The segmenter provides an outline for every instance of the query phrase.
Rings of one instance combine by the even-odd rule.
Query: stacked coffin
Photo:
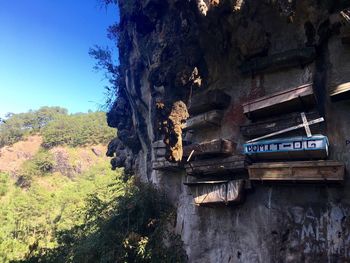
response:
[[[152,169],[154,170],[167,171],[177,171],[183,169],[183,168],[180,164],[167,161],[165,157],[166,153],[166,146],[163,140],[158,140],[160,141],[157,141],[152,144],[153,150],[152,165]]]
[[[350,98],[350,82],[346,82],[335,86],[331,92],[330,95],[332,101],[335,102],[345,100],[349,100]]]
[[[242,194],[244,185],[244,181],[240,180],[220,180],[216,181],[202,181],[187,183],[184,184],[191,187],[194,198],[194,203],[197,205],[208,205],[206,206],[225,204],[237,204],[241,202],[243,198]]]
[[[340,12],[341,22],[341,24],[343,24],[340,31],[341,31],[341,40],[343,44],[350,44],[350,9],[348,8],[349,9],[345,9]]]
[[[243,155],[235,155],[236,144],[230,140],[220,139],[209,140],[193,143],[183,147],[184,158],[187,163],[185,166],[187,175],[191,177],[191,182],[184,183],[190,188],[194,198],[194,203],[197,205],[206,206],[224,204],[232,204],[239,203],[243,198],[243,191],[244,181],[241,179],[247,171],[247,158]],[[191,117],[186,123],[185,131],[189,131],[195,133],[203,129],[220,128],[224,110],[230,105],[230,96],[220,91],[211,91],[205,94],[194,96],[192,100],[193,102],[188,109]]]
[[[186,122],[186,126],[183,130],[195,130],[201,128],[216,127],[220,127],[221,121],[223,117],[223,111],[229,106],[230,102],[230,96],[218,90],[210,91],[205,94],[194,96],[191,101],[192,102],[189,108],[189,112],[191,117]]]
[[[313,93],[312,83],[276,93],[254,100],[248,102],[243,105],[245,115],[250,119],[254,121],[250,124],[241,126],[241,132],[248,140],[244,147],[244,154],[255,163],[248,167],[250,180],[269,181],[340,181],[344,180],[344,164],[336,161],[327,161],[329,145],[328,138],[322,135],[312,135],[313,132],[320,132],[322,129],[323,118],[319,116],[317,112],[303,112],[313,108],[316,102]],[[302,131],[307,136],[295,136],[290,134]],[[287,114],[283,117],[274,115]]]
[[[344,72],[338,71],[339,76],[332,83],[332,87],[330,93],[330,97],[332,102],[336,102],[344,100],[350,100],[350,84],[348,74],[348,72]],[[348,47],[350,43],[350,8],[339,11],[338,15],[337,13],[337,18],[333,18],[334,21],[340,25],[340,36],[342,43]],[[340,62],[347,63],[346,55],[342,57]]]
[[[289,50],[283,52],[270,55],[270,56],[254,58],[244,62],[240,65],[239,69],[242,74],[253,74],[271,72],[282,69],[292,67],[299,66],[303,66],[308,64],[312,62],[315,58],[316,52],[314,47],[306,47],[304,48]]]

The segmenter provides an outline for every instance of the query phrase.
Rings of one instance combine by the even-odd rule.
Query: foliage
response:
[[[0,189],[6,184],[6,192],[0,200],[0,262],[5,263],[12,261],[20,260],[38,255],[40,251],[56,247],[58,243],[58,238],[57,233],[67,231],[76,227],[84,222],[85,212],[89,196],[96,196],[107,202],[119,195],[123,193],[125,185],[122,181],[120,172],[111,171],[107,159],[99,163],[84,173],[78,176],[73,180],[59,174],[50,174],[44,177],[39,177],[33,176],[30,188],[24,189],[17,187],[8,175],[0,174]]]
[[[37,170],[41,172],[41,174],[45,174],[51,172],[55,164],[55,162],[52,154],[46,150],[42,150],[38,152],[32,160]]]
[[[136,183],[132,180],[124,183],[123,176],[120,170],[112,171],[107,159],[102,156],[97,156],[89,151],[94,158],[95,165],[84,171],[73,171],[71,178],[59,171],[52,155],[54,151],[42,149],[32,159],[25,162],[22,166],[15,183],[16,176],[11,177],[6,174],[0,174],[0,262],[46,262],[50,263],[61,262],[186,262],[186,255],[183,250],[181,239],[170,231],[175,219],[174,211],[164,195],[148,184]],[[75,148],[64,147],[59,150],[66,152],[68,157],[66,161],[69,165],[78,161],[83,162],[79,157],[82,153]]]
[[[182,249],[182,243],[178,236],[173,235],[167,230],[169,227],[167,222],[173,220],[172,208],[163,194],[159,194],[152,186],[145,184],[136,184],[130,183],[127,188],[124,195],[114,195],[114,198],[106,198],[96,195],[90,196],[88,200],[88,204],[84,213],[84,222],[68,230],[60,231],[58,235],[59,246],[53,249],[47,249],[40,251],[39,255],[31,257],[23,262],[142,262],[186,262],[186,255]]]
[[[22,139],[26,135],[38,132],[50,122],[58,116],[67,114],[67,110],[63,108],[57,107],[43,107],[38,110],[34,111],[31,110],[26,113],[12,114],[14,113],[8,113],[5,120],[0,120],[0,147],[3,147],[5,145],[10,145]]]
[[[9,185],[10,181],[9,183],[9,175],[5,173],[0,172],[0,198],[5,195],[8,191]]]
[[[90,144],[107,143],[115,137],[115,129],[109,128],[106,122],[106,117],[104,112],[92,112],[87,114],[82,114],[64,115],[60,116],[46,125],[42,132],[44,142],[43,145],[48,148],[60,145],[66,145],[74,147],[88,145]]]
[[[68,115],[67,110],[59,107],[43,107],[36,111],[30,111],[26,113],[14,114],[10,113],[4,122],[0,122],[0,147],[7,145],[10,145],[21,140],[24,136],[35,133],[41,133],[44,138],[44,145],[47,147],[51,147],[59,145],[80,146],[91,144],[106,143],[115,137],[115,130],[107,126],[105,112],[93,112]]]
[[[112,50],[107,47],[103,48],[97,45],[89,49],[89,55],[97,61],[94,67],[95,71],[103,71],[105,77],[109,82],[109,86],[105,86],[105,97],[106,101],[103,107],[104,109],[109,110],[112,106],[113,102],[115,101],[118,89],[118,82],[120,78],[119,73],[119,68],[116,63],[112,58]]]
[[[31,159],[24,162],[21,168],[19,172],[18,170],[16,185],[23,188],[27,188],[30,187],[33,177],[38,176],[42,176],[49,175],[53,168],[55,164],[55,162],[52,154],[46,150],[42,149]]]

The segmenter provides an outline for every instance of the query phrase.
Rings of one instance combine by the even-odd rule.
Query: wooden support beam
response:
[[[247,118],[255,120],[255,119],[263,117],[269,117],[277,115],[284,113],[288,113],[299,110],[304,111],[311,108],[315,105],[316,101],[314,95],[313,89],[313,85],[310,83],[298,87],[285,90],[268,95],[254,100],[249,101],[243,104],[243,111]]]
[[[223,110],[227,108],[228,107],[230,103],[231,97],[225,93],[219,90],[213,90],[208,92],[200,94],[197,94],[192,97],[190,101],[189,111],[190,115],[195,115],[213,110]]]
[[[306,182],[340,182],[344,180],[345,171],[345,167],[343,163],[336,161],[329,161],[314,161],[292,162],[261,163],[257,163],[249,166],[248,168],[249,172],[249,179],[253,181],[272,181],[279,182],[277,181]]]
[[[303,137],[301,136],[297,137],[258,141],[258,142],[244,144],[244,153],[252,159],[255,160],[272,160],[305,159],[324,159],[328,157],[328,147],[329,145],[327,137],[322,135],[317,135],[310,137]]]
[[[191,118],[187,120],[185,126],[183,130],[185,131],[188,130],[203,128],[210,127],[220,127],[221,125],[221,121],[223,117],[223,112],[218,110],[214,110],[214,111],[207,112],[196,116]]]
[[[183,153],[184,157],[189,157],[192,152],[192,154],[191,158],[202,156],[224,156],[231,155],[236,147],[236,144],[229,140],[223,139],[217,139],[213,140],[200,143],[196,143],[188,145],[183,148]]]
[[[233,156],[222,158],[216,158],[200,160],[193,161],[185,165],[186,171],[189,176],[196,176],[200,177],[211,176],[221,176],[228,175],[236,177],[243,177],[246,173],[246,167],[249,162],[244,155],[233,155]]]
[[[270,118],[267,120],[258,122],[254,122],[247,125],[242,125],[240,128],[241,134],[246,138],[251,138],[249,139],[260,137],[265,135],[274,133],[292,127],[297,126],[303,123],[302,117],[301,117],[300,113],[293,113],[291,114],[283,115],[283,117],[278,117]],[[305,113],[307,120],[317,119],[320,118],[319,113],[315,112],[309,112]],[[315,125],[310,126],[311,132],[316,133],[320,133],[322,129],[321,125]]]
[[[239,68],[242,74],[249,74],[266,73],[284,69],[289,67],[304,66],[314,61],[316,56],[316,52],[314,47],[306,47],[304,48],[294,49],[275,54],[265,57],[254,58],[241,64]]]

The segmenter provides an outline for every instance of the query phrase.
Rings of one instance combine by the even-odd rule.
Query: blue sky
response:
[[[98,0],[0,0],[0,118],[8,112],[24,112],[30,109],[37,109],[42,106],[59,106],[67,108],[70,113],[97,110],[100,104],[104,103],[104,87],[108,82],[104,78],[103,72],[97,72],[92,69],[96,61],[88,55],[89,48],[96,45],[113,47],[116,55],[115,44],[107,38],[107,27],[117,21],[118,17],[116,6],[101,7]]]

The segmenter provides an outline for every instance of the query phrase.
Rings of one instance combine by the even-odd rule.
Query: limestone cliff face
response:
[[[119,27],[120,75],[118,98],[108,116],[109,125],[118,128],[118,138],[110,145],[109,154],[117,153],[112,162],[115,166],[125,166],[130,173],[134,172],[141,180],[151,182],[167,191],[177,208],[177,218],[176,231],[181,235],[190,262],[347,262],[350,258],[350,188],[347,177],[342,187],[322,184],[255,185],[241,205],[232,207],[210,208],[194,206],[192,193],[183,183],[186,179],[186,171],[166,172],[152,170],[152,159],[156,158],[151,144],[163,139],[167,146],[167,157],[171,162],[182,158],[182,127],[187,118],[187,109],[197,95],[212,90],[220,90],[231,96],[230,106],[225,110],[220,129],[203,129],[193,134],[183,134],[185,139],[197,142],[219,138],[230,139],[237,143],[236,152],[241,152],[245,141],[240,132],[239,126],[248,123],[241,106],[246,101],[307,83],[313,82],[318,112],[326,118],[323,134],[328,136],[330,143],[330,158],[343,162],[350,168],[350,133],[349,100],[334,103],[330,102],[329,93],[336,84],[350,81],[350,46],[342,43],[342,32],[347,26],[338,13],[349,5],[348,1],[226,0],[120,0],[121,19]],[[307,62],[281,65],[272,56],[293,50],[301,50],[309,47],[314,51]],[[271,58],[270,65],[271,70],[257,70],[241,68],[245,62],[262,58]]]

